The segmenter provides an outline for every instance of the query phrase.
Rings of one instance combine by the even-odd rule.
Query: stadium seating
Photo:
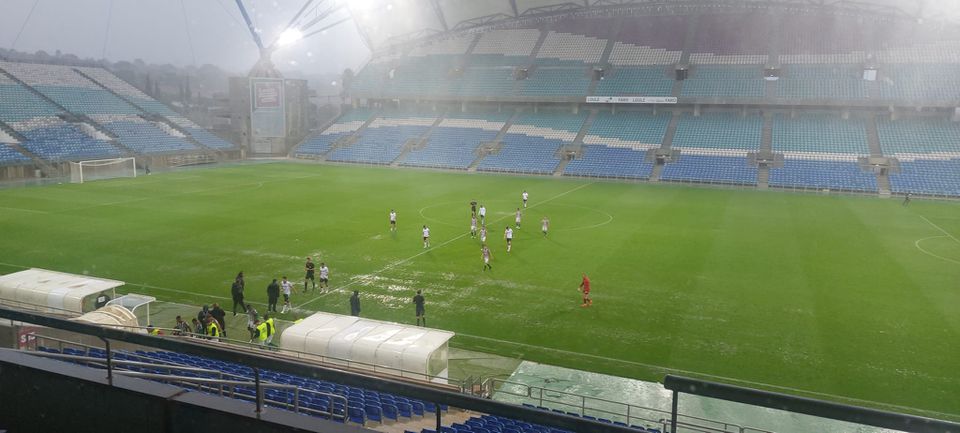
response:
[[[349,146],[338,148],[328,155],[327,160],[345,162],[353,162],[375,164],[388,164],[395,160],[402,152],[407,140],[419,138],[429,130],[435,119],[422,117],[380,117],[375,120],[361,133],[357,142]]]
[[[892,120],[882,118],[877,120],[880,143],[885,155],[898,158],[899,164],[899,172],[895,171],[890,174],[891,191],[899,193],[906,193],[956,196],[960,195],[960,124],[944,118],[928,118]]]
[[[927,102],[954,102],[960,100],[960,64],[901,64],[899,65],[884,65],[880,67],[880,97],[885,100],[898,100],[914,102],[922,101]]]
[[[74,125],[66,122],[57,117],[36,117],[24,121],[7,123],[16,131],[28,139],[20,144],[29,151],[45,159],[53,161],[61,161],[85,159],[93,159],[117,157],[121,154],[118,148],[106,141],[92,138]]]
[[[400,164],[404,166],[411,166],[458,169],[466,169],[476,157],[474,151],[483,143],[493,141],[509,116],[492,113],[485,116],[452,115],[442,121],[431,133],[424,147],[412,150]]]
[[[749,165],[746,157],[730,151],[717,151],[712,154],[691,154],[683,153],[678,160],[664,166],[660,179],[667,181],[673,181],[746,185],[757,185],[758,169]]]
[[[672,65],[678,63],[682,56],[682,51],[671,51],[666,49],[647,46],[624,43],[617,41],[614,44],[609,60],[610,64],[617,66],[665,65]]]
[[[456,92],[459,96],[472,97],[495,96],[505,96],[511,94],[514,88],[516,81],[513,76],[514,70],[509,67],[467,67],[461,77],[455,84]]]
[[[50,117],[62,113],[60,109],[33,93],[28,89],[0,74],[0,120],[7,122],[23,121],[36,117]]]
[[[863,119],[853,118],[845,120],[836,115],[804,114],[794,118],[780,114],[776,114],[773,120],[773,127],[772,148],[774,152],[807,154],[807,155],[830,154],[844,154],[866,156],[870,154],[866,132],[866,123]]]
[[[688,114],[684,114],[678,123],[676,133],[673,139],[672,147],[679,149],[720,149],[759,150],[763,124],[763,119],[759,116],[743,116],[731,113],[705,113],[698,117]]]
[[[9,165],[26,163],[32,160],[19,152],[14,148],[6,144],[0,143],[0,165]]]
[[[313,156],[315,157],[326,153],[336,141],[343,137],[351,135],[367,121],[372,114],[372,111],[367,109],[355,109],[347,112],[341,115],[334,124],[318,134],[313,135],[300,144],[293,153],[295,156],[308,157]]]
[[[769,179],[769,186],[792,188],[806,188],[871,192],[878,192],[876,176],[872,173],[862,170],[855,159],[825,156],[815,160],[788,158],[784,160],[784,167],[770,168]]]
[[[716,98],[720,97],[735,98],[760,98],[764,96],[765,85],[762,72],[762,66],[736,66],[698,65],[692,71],[689,79],[685,80],[681,92],[681,96],[688,97],[703,97]]]
[[[349,420],[358,424],[386,419],[395,421],[404,418],[420,417],[438,410],[445,411],[447,407],[387,393],[383,393],[320,380],[271,371],[260,371],[261,380],[277,384],[294,385],[299,388],[299,403],[301,407],[326,412],[332,403],[335,414],[346,414]],[[175,365],[208,370],[212,373],[194,372],[182,372],[177,374],[189,377],[220,379],[217,371],[253,382],[253,371],[242,365],[172,352],[116,351],[112,354],[115,360],[157,364],[157,368],[134,366],[126,369],[147,373],[166,375],[171,373],[162,365]],[[292,403],[294,395],[290,390],[266,389],[265,394],[267,404],[281,408],[289,407],[282,403]],[[84,350],[65,348],[63,354],[92,357],[106,359],[106,353],[99,349]],[[255,398],[254,387],[239,387],[233,397],[250,401]],[[332,400],[324,394],[340,395],[347,399],[347,406],[343,406],[342,400]],[[59,353],[56,349],[39,347],[40,352]]]
[[[630,67],[628,68],[619,68],[606,75],[598,84],[594,93],[598,96],[672,96],[674,81],[663,67]]]
[[[943,159],[899,159],[900,172],[890,173],[891,192],[899,193],[924,194],[942,196],[960,196],[960,156]]]
[[[119,138],[120,143],[138,153],[147,154],[172,153],[197,150],[197,147],[184,138],[174,135],[151,122],[137,116],[118,116],[96,115],[92,117]]]
[[[525,96],[585,96],[590,85],[591,80],[585,68],[561,68],[539,67],[525,80],[520,81],[519,92]]]
[[[464,55],[476,36],[471,35],[460,36],[433,42],[415,47],[407,55],[407,57],[423,57],[435,55]]]
[[[546,37],[536,56],[538,64],[559,64],[570,63],[574,65],[595,64],[599,62],[607,43],[607,40],[574,34],[550,31]]]
[[[45,65],[18,63],[0,63],[0,68],[5,70],[58,104],[77,114],[119,114],[134,115],[139,113],[138,109],[79,74],[69,67],[65,66]]]
[[[571,143],[576,137],[586,118],[586,114],[547,113],[533,114],[520,115],[501,140],[503,144],[497,153],[486,156],[477,167],[480,171],[494,171],[541,174],[552,174],[559,163],[557,152],[562,146]]]
[[[881,147],[885,155],[898,157],[911,156],[930,156],[927,154],[939,154],[953,156],[960,156],[960,123],[943,118],[923,118],[915,119],[905,118],[894,122],[888,118],[879,118],[877,121],[878,133]]]
[[[864,99],[868,97],[866,83],[862,78],[863,68],[859,65],[846,65],[842,64],[824,65],[805,65],[795,64],[784,66],[784,73],[777,82],[778,97],[793,99]]]
[[[656,115],[634,112],[622,112],[615,114],[607,112],[598,112],[582,141],[586,144],[627,147],[631,147],[643,150],[660,147],[666,133],[667,128],[671,118],[671,113],[663,113]]]
[[[471,54],[497,54],[505,56],[530,56],[538,41],[541,34],[539,29],[509,29],[505,30],[496,30],[483,33]]]
[[[569,163],[563,171],[563,175],[636,179],[648,179],[653,171],[653,163],[646,161],[646,151],[632,148],[597,145],[583,145],[581,157]]]
[[[94,68],[85,67],[77,69],[100,84],[121,96],[129,100],[149,113],[165,116],[178,116],[178,114],[162,103],[154,99],[128,83],[109,72],[100,68]]]

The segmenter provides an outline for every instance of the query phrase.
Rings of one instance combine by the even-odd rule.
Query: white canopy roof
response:
[[[0,302],[4,302],[42,309],[57,313],[69,312],[78,314],[95,310],[101,300],[105,303],[115,296],[115,288],[126,284],[120,281],[32,268],[27,270],[0,276]]]
[[[374,369],[407,376],[411,373],[423,374],[420,378],[446,375],[447,365],[447,343],[455,334],[451,332],[328,313],[315,313],[283,331],[280,345],[284,349],[301,352],[321,357],[323,361]]]

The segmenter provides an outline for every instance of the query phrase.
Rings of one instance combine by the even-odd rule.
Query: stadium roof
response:
[[[955,0],[565,0],[345,0],[362,35],[368,45],[375,50],[392,45],[446,33],[509,24],[515,21],[553,16],[560,14],[601,12],[605,9],[621,9],[625,7],[645,7],[649,8],[696,5],[727,5],[732,7],[777,5],[818,8],[824,7],[887,14],[913,19],[930,18],[943,19],[960,17],[960,4]]]

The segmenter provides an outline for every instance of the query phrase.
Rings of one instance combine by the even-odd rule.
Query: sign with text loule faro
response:
[[[611,97],[599,96],[586,97],[586,103],[602,103],[625,104],[678,104],[678,98],[674,97],[647,97],[643,96],[627,97],[619,97],[615,96]]]

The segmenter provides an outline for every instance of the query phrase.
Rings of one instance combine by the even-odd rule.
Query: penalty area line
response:
[[[427,253],[445,246],[469,235],[469,232],[465,232],[440,244],[435,247],[430,247],[419,253],[392,263],[366,276],[375,276],[394,268],[400,265],[411,261]],[[364,280],[364,279],[355,277],[351,281],[343,285],[324,292],[323,294],[298,305],[297,308],[302,308],[332,293],[342,291]],[[581,185],[529,206],[527,209],[531,209],[536,207],[541,204],[547,203],[554,200],[594,184],[596,182],[590,182]],[[492,221],[492,223],[497,223],[511,217],[512,213]]]

